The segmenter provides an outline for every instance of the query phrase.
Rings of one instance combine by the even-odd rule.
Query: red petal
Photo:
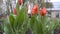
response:
[[[22,4],[22,0],[18,0],[18,3],[21,5]]]
[[[16,9],[15,7],[13,13],[16,14],[18,13],[16,13]]]
[[[40,15],[43,16],[46,14],[46,9],[47,8],[43,7],[40,12]]]

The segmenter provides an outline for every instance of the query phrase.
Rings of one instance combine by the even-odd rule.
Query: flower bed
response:
[[[49,19],[46,14],[47,12],[46,12],[46,8],[44,7],[41,8],[40,10],[38,10],[38,7],[40,7],[38,5],[35,4],[31,11],[31,10],[30,19],[28,14],[25,5],[21,6],[22,4],[20,3],[20,1],[18,1],[17,5],[16,5],[16,8],[14,9],[14,11],[13,11],[15,13],[8,15],[8,17],[4,26],[6,27],[4,28],[5,34],[27,34],[27,33],[30,34],[31,33],[31,34],[54,34],[54,30],[57,26],[60,26],[60,24],[59,24],[59,19],[56,18],[53,19],[53,18],[52,19],[51,18]],[[26,33],[26,32],[28,32]],[[29,32],[31,32],[29,33]],[[21,1],[22,2],[22,1]]]

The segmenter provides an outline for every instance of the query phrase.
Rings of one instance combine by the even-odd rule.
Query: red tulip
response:
[[[40,12],[40,15],[43,16],[46,14],[46,9],[47,8],[43,7]]]
[[[32,9],[31,13],[34,14],[38,14],[38,5],[34,5],[34,7]]]
[[[23,2],[22,1],[22,0],[18,0],[18,2],[21,6]]]
[[[31,13],[32,13],[33,16],[35,14],[35,10],[33,8]]]
[[[17,12],[16,14],[16,8],[14,8],[13,12],[16,16]]]

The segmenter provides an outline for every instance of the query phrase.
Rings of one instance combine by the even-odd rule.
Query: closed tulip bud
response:
[[[23,2],[22,0],[18,0],[18,2],[21,6]]]
[[[43,16],[46,14],[46,8],[44,6],[40,11],[40,15]]]
[[[13,12],[16,16],[17,12],[16,14],[16,8],[14,8]]]

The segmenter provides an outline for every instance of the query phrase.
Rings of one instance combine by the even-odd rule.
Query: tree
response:
[[[46,8],[53,8],[53,4],[49,2],[44,3],[46,4]]]

